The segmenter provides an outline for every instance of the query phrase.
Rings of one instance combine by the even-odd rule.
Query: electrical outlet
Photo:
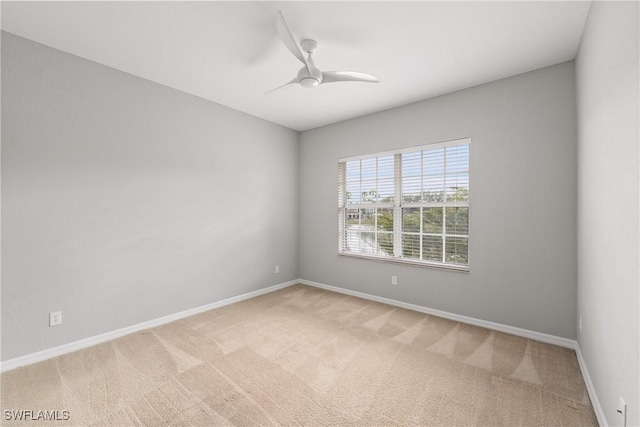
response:
[[[62,323],[62,312],[60,311],[56,312],[51,312],[50,315],[50,326],[54,326],[59,325]]]
[[[276,265],[275,268],[275,273],[279,273],[280,272],[280,268],[279,265]]]
[[[392,285],[396,285],[398,284],[397,281],[397,276],[392,276],[391,279],[391,283]]]
[[[626,427],[626,418],[627,406],[625,402],[622,397],[620,395],[618,405],[617,412],[622,418],[622,425]]]
[[[582,332],[583,327],[582,318],[580,315],[579,320],[579,332]]]

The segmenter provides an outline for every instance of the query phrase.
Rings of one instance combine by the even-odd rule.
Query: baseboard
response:
[[[284,288],[299,283],[299,280],[292,280],[254,291],[183,311],[120,329],[69,343],[48,349],[0,362],[0,372],[3,372],[49,359],[108,341],[146,329],[151,328],[210,310],[252,298]]]
[[[299,283],[344,294],[391,305],[423,313],[445,318],[452,320],[514,335],[556,345],[567,348],[576,349],[578,343],[574,340],[520,328],[466,316],[452,313],[386,298],[321,283],[300,279]]]
[[[404,302],[303,279],[299,279],[281,283],[265,288],[205,305],[120,329],[26,355],[0,362],[0,373],[42,361],[111,340],[146,329],[154,327],[213,309],[269,293],[298,283],[399,307],[452,320],[474,325],[568,348],[577,349],[577,341],[551,335],[452,313]],[[584,362],[579,355],[580,365],[583,369]],[[589,393],[595,395],[592,384]],[[587,371],[585,366],[583,372]],[[594,401],[594,409],[596,405]]]
[[[581,371],[588,393],[593,408],[598,422],[600,426],[608,426],[608,424],[603,410],[601,406],[598,398],[585,361],[581,352],[579,344],[576,344],[576,352],[578,361]]]

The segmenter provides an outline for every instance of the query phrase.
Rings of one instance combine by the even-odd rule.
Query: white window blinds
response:
[[[353,255],[467,270],[469,255],[469,163],[470,139],[464,139],[393,152],[376,154],[340,160],[338,165],[339,253],[346,255]]]

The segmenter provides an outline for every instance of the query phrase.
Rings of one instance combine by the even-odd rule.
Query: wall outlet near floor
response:
[[[56,312],[51,312],[50,315],[49,321],[49,325],[52,326],[60,325],[62,322],[62,313],[63,312],[60,311]]]
[[[279,273],[280,272],[280,268],[279,265],[276,265],[275,268],[275,273]]]
[[[627,406],[625,402],[622,397],[620,395],[618,404],[617,413],[621,416],[622,420],[622,425],[626,427],[626,418]]]
[[[397,276],[392,276],[391,279],[391,284],[393,285],[397,285]]]

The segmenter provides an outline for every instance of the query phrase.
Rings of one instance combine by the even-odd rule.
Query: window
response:
[[[470,139],[463,139],[404,150],[343,159],[338,162],[339,254],[411,263],[463,270],[468,270],[469,212],[469,157]]]

